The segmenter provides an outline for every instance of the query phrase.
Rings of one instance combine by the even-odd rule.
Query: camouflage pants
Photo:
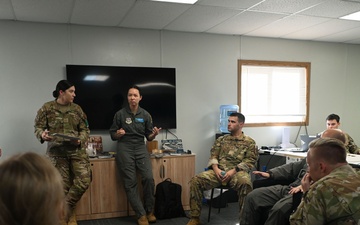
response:
[[[190,184],[190,217],[199,217],[201,212],[203,193],[205,190],[209,190],[213,188],[217,187],[221,185],[221,181],[218,180],[213,170],[209,170],[200,173],[196,175],[191,179]],[[240,171],[233,176],[229,182],[229,187],[236,191],[237,191],[239,199],[238,198],[239,208],[239,218],[242,213],[243,204],[246,196],[252,189],[252,185],[250,175],[249,173],[244,171]]]
[[[75,209],[77,203],[88,188],[90,184],[91,180],[91,172],[89,158],[85,151],[86,150],[70,151],[66,156],[60,156],[48,155],[53,164],[59,171],[63,179],[64,191],[66,196],[66,200],[71,211]]]

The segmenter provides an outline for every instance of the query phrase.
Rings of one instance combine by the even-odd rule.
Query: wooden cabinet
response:
[[[92,159],[90,160],[92,171],[92,182],[89,188],[82,197],[77,205],[76,212],[78,220],[84,220],[106,218],[126,216],[131,215],[131,208],[128,203],[122,181],[119,175],[114,158],[109,159]],[[153,175],[154,175],[155,185],[169,177],[174,182],[182,185],[182,202],[185,210],[189,210],[189,193],[190,189],[189,182],[195,173],[195,155],[181,155],[179,156],[167,156],[160,158],[151,158]]]
[[[155,182],[155,186],[156,185],[169,177],[172,181],[172,182],[180,184],[182,187],[182,203],[185,210],[190,210],[190,205],[189,201],[190,195],[189,196],[190,188],[189,181],[195,174],[195,155],[182,155],[180,156],[167,156],[162,158],[156,159],[158,158],[152,158],[152,168]]]
[[[82,197],[77,206],[76,211],[78,220],[98,219],[100,218],[115,217],[126,216],[128,213],[127,200],[122,182],[119,176],[115,161],[114,159],[95,159],[90,161],[91,166],[92,170],[92,181],[90,187]]]

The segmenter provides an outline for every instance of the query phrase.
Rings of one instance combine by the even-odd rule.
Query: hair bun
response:
[[[58,97],[58,91],[54,90],[53,93],[53,97],[56,98]]]

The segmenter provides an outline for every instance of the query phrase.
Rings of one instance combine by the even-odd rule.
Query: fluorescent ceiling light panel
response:
[[[167,2],[176,3],[189,4],[193,4],[199,0],[150,0],[152,1]]]
[[[351,20],[360,21],[360,11],[355,13],[353,13],[339,18],[342,19]]]

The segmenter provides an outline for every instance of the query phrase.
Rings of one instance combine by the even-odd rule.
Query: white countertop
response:
[[[287,157],[285,156],[300,158],[304,158],[307,156],[307,152],[293,152],[281,149],[277,150],[271,149],[273,150],[266,150],[260,149],[259,152],[261,154],[265,154],[282,156]],[[355,166],[360,166],[360,155],[356,154],[352,154],[348,153],[347,156],[347,162],[352,165]]]

